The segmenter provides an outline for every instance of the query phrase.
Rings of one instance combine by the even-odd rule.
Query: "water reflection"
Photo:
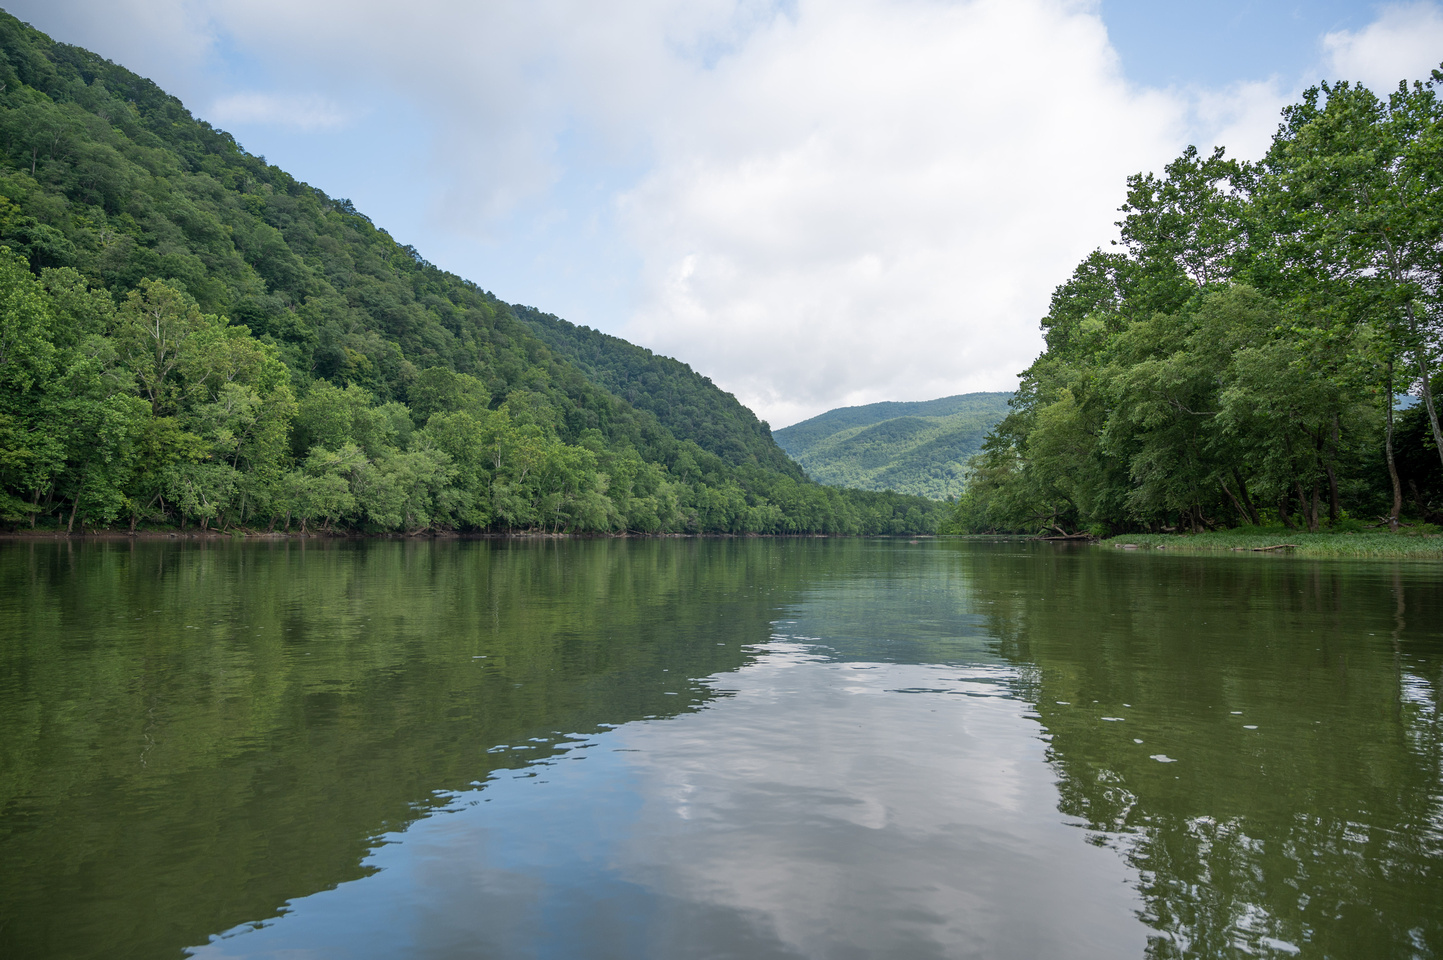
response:
[[[1023,704],[1005,695],[1006,668],[838,662],[796,642],[778,640],[756,661],[720,681],[731,695],[704,711],[660,723],[632,724],[595,739],[584,764],[555,762],[532,780],[504,778],[455,799],[451,814],[418,823],[371,859],[379,873],[353,887],[292,904],[293,914],[260,931],[237,931],[197,952],[199,957],[267,957],[327,947],[347,956],[748,957],[1115,957],[1141,954],[1145,940],[1123,864],[1109,851],[1088,846],[1059,819],[1041,742]]]
[[[1027,692],[1053,740],[1049,758],[1059,775],[1063,812],[1081,818],[1100,842],[1118,847],[1139,873],[1152,957],[1304,954],[1308,956],[1432,956],[1443,943],[1443,814],[1438,700],[1443,659],[1443,593],[1438,566],[1243,560],[1061,552],[991,555],[959,549],[956,556],[992,609],[989,622],[1004,657],[1033,667]]]
[[[271,917],[287,900],[364,876],[363,861],[378,835],[401,828],[497,769],[519,768],[552,754],[563,735],[695,709],[714,694],[695,680],[744,662],[743,645],[767,639],[771,607],[768,551],[735,552],[726,544],[600,542],[576,544],[399,543],[250,545],[0,544],[0,863],[0,955],[20,957],[166,957],[240,922]]]

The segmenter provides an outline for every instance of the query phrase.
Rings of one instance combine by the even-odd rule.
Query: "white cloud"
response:
[[[1287,91],[1277,77],[1264,81],[1242,82],[1221,90],[1194,89],[1188,92],[1192,103],[1192,130],[1205,134],[1198,147],[1225,146],[1229,157],[1247,160],[1258,160],[1264,155],[1279,124],[1281,111],[1296,100],[1297,91]]]
[[[429,176],[437,183],[433,212],[437,223],[452,231],[488,235],[497,222],[530,203],[542,201],[568,170],[561,140],[582,134],[603,154],[627,154],[645,145],[651,125],[667,113],[661,105],[678,94],[686,65],[698,50],[745,35],[752,0],[643,0],[617,5],[551,0],[528,3],[467,3],[454,0],[417,0],[401,14],[391,4],[368,0],[209,0],[212,14],[241,45],[283,72],[302,64],[337,81],[330,92],[339,97],[348,83],[399,94],[428,118],[433,131]],[[579,158],[583,164],[608,158],[593,155]]]
[[[1434,3],[1387,5],[1375,21],[1359,31],[1343,31],[1327,34],[1323,39],[1327,60],[1327,74],[1341,80],[1359,81],[1384,97],[1402,81],[1426,80],[1443,59],[1443,11]]]
[[[838,405],[886,399],[920,399],[974,389],[1007,389],[1041,346],[1037,326],[1052,289],[1092,247],[1108,242],[1127,174],[1164,163],[1180,149],[1185,110],[1174,96],[1129,88],[1092,9],[1057,2],[802,2],[794,19],[779,22],[694,82],[690,103],[660,132],[657,166],[623,202],[644,261],[647,300],[629,329],[639,341],[690,359],[765,415],[783,423]]]
[[[1188,143],[1225,143],[1233,155],[1258,156],[1290,97],[1278,81],[1221,90],[1146,90],[1127,82],[1093,0],[634,0],[623,5],[561,0],[508,3],[414,0],[402,8],[376,0],[71,0],[14,0],[70,30],[60,38],[87,44],[143,73],[175,72],[186,100],[214,105],[208,120],[324,131],[363,115],[378,140],[399,135],[376,102],[404,104],[419,159],[394,179],[400,207],[430,210],[407,229],[419,249],[480,283],[541,307],[589,301],[563,271],[514,283],[485,252],[541,239],[581,264],[616,264],[639,272],[618,285],[636,296],[594,293],[613,313],[573,316],[689,362],[779,426],[840,404],[1008,388],[1041,346],[1037,326],[1051,291],[1089,250],[1110,240],[1128,173],[1159,169]],[[1360,33],[1331,35],[1328,50],[1340,70],[1366,78],[1388,66],[1398,30],[1426,33],[1436,7],[1398,7]],[[196,50],[227,66],[196,74]],[[468,251],[468,261],[436,256],[439,248]],[[1443,47],[1409,35],[1407,50]],[[247,131],[246,144],[265,154],[265,140]],[[304,97],[235,90],[304,90]]]
[[[221,126],[240,123],[253,123],[284,126],[309,131],[338,128],[348,123],[349,119],[345,111],[326,97],[315,95],[284,95],[247,92],[224,96],[215,101],[206,115],[211,122]]]

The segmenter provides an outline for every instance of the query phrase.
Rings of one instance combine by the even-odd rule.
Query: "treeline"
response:
[[[702,423],[691,436],[658,420],[537,339],[508,306],[477,286],[434,267],[355,210],[246,152],[228,135],[198,120],[153,84],[87,51],[61,44],[0,13],[0,247],[0,438],[0,523],[65,529],[180,524],[213,529],[500,530],[782,533],[901,533],[934,528],[939,505],[919,498],[840,491],[811,483],[774,447],[764,426],[731,399],[690,403]],[[686,369],[659,364],[658,376]]]
[[[1443,269],[1443,109],[1435,90],[1443,75],[1435,70],[1429,83],[1404,84],[1385,100],[1349,82],[1313,89],[1286,111],[1266,157],[1254,164],[1189,149],[1163,173],[1129,178],[1119,252],[1095,251],[1055,292],[1044,320],[1046,350],[1023,374],[1012,408],[969,464],[969,485],[944,527],[955,531],[1024,530],[1104,533],[1276,524],[1313,530],[1373,523],[1443,522],[1443,439],[1437,412]]]

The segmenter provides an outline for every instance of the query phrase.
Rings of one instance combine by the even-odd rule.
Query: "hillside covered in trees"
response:
[[[919,402],[886,402],[836,409],[775,432],[776,442],[815,480],[828,484],[871,490],[890,490],[938,499],[951,499],[963,493],[966,460],[978,451],[989,430],[1007,413],[1008,393],[975,393]]]
[[[574,364],[592,380],[637,408],[654,415],[665,428],[690,440],[734,466],[756,465],[802,479],[805,474],[774,440],[769,428],[731,394],[720,390],[707,378],[694,372],[689,365],[587,327],[581,327],[533,308],[514,306],[515,315],[557,355]]]
[[[1370,523],[1443,522],[1443,439],[1437,412],[1443,308],[1443,107],[1436,93],[1443,74],[1434,70],[1431,82],[1403,85],[1385,99],[1349,82],[1313,89],[1287,111],[1264,159],[1250,164],[1190,149],[1158,175],[1130,177],[1119,251],[1090,254],[1056,291],[1044,319],[1046,350],[1023,375],[1013,406],[969,465],[970,483],[947,526],[958,531],[1037,530],[1112,532],[1278,524],[1312,530]]]
[[[832,489],[808,481],[748,410],[683,365],[526,308],[514,308],[396,242],[344,199],[336,199],[250,154],[146,79],[0,15],[0,525],[80,529],[181,525],[213,529],[728,532],[900,533],[934,527],[939,504],[919,498]]]

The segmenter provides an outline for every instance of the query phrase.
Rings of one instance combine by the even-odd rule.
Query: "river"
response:
[[[1443,564],[1192,556],[1023,543],[755,540],[0,543],[0,956],[19,958],[533,957],[537,958],[1438,957],[1443,941]]]

